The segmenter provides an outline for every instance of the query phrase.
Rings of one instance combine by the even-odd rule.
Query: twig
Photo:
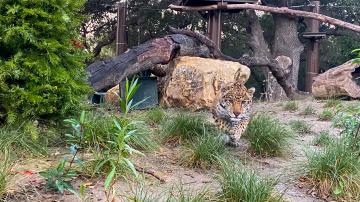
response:
[[[141,173],[145,173],[150,175],[154,177],[160,181],[161,183],[165,183],[166,182],[165,179],[164,179],[154,173],[156,172],[152,170],[146,170],[146,169],[136,165],[135,167],[136,171],[137,171]]]

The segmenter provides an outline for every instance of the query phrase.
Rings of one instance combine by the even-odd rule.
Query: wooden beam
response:
[[[334,18],[324,15],[316,13],[297,10],[290,9],[286,7],[272,7],[253,4],[230,4],[226,6],[226,10],[233,10],[248,9],[274,13],[290,15],[291,16],[308,18],[317,20],[322,22],[327,23],[341,27],[360,33],[360,26],[353,24]],[[176,11],[204,11],[217,10],[219,9],[218,5],[202,6],[198,6],[194,7],[186,6],[170,5],[169,8]]]

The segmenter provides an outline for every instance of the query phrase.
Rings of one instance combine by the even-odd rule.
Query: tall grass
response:
[[[334,117],[334,113],[330,110],[327,109],[323,111],[319,114],[319,120],[324,121],[329,121]]]
[[[37,127],[33,126],[32,123],[27,122],[16,125],[7,125],[0,128],[0,151],[4,150],[5,148],[9,149],[13,152],[20,157],[27,157],[32,155],[39,156],[46,155],[47,151],[46,137],[42,134],[41,136]]]
[[[331,144],[334,140],[333,137],[330,136],[329,131],[321,131],[315,139],[314,141],[314,145],[319,146],[327,146]]]
[[[304,121],[302,120],[294,120],[290,122],[290,125],[292,129],[298,133],[307,134],[307,133],[311,133],[311,126]]]
[[[325,147],[323,151],[315,151],[307,153],[307,162],[304,167],[307,171],[309,177],[315,181],[318,185],[319,194],[323,196],[329,194],[337,198],[341,198],[352,201],[352,200],[359,201],[360,199],[360,160],[357,154],[351,150],[344,140],[339,140]]]
[[[219,137],[211,135],[203,135],[193,142],[187,143],[184,147],[181,162],[184,165],[191,167],[205,168],[209,168],[214,165],[218,165],[219,159],[223,157],[226,153],[226,148],[223,140]]]
[[[240,165],[235,165],[237,164],[223,162],[223,163],[218,179],[221,189],[220,195],[222,199],[221,201],[236,201],[259,202],[270,202],[283,201],[281,195],[276,195],[274,192],[274,187],[277,183],[277,181],[273,179],[263,179],[254,172]]]
[[[146,122],[150,124],[159,124],[164,121],[164,120],[166,116],[166,112],[160,107],[156,107],[151,109],[146,112]]]
[[[168,117],[168,120],[164,124],[162,128],[162,132],[163,136],[166,141],[170,140],[183,141],[192,141],[204,135],[217,135],[217,130],[215,126],[208,122],[205,116],[197,114],[193,114],[186,112],[180,112],[171,117]]]
[[[308,116],[311,115],[315,114],[316,112],[314,108],[312,107],[314,106],[308,105],[301,114],[304,115]]]
[[[283,152],[289,144],[289,141],[292,139],[293,135],[292,131],[288,129],[285,125],[281,124],[280,121],[267,115],[258,115],[253,117],[246,130],[244,134],[244,137],[249,140],[251,148],[256,154],[266,156],[276,156],[282,154]]]
[[[288,102],[284,103],[283,108],[285,111],[294,111],[298,110],[298,103],[295,101],[286,101]]]
[[[10,174],[11,165],[12,167],[10,160],[10,155],[8,149],[5,148],[5,149],[0,150],[0,196],[5,193],[8,178]]]
[[[326,108],[334,108],[340,105],[341,103],[342,102],[338,99],[330,99],[328,100],[327,100],[324,106]]]

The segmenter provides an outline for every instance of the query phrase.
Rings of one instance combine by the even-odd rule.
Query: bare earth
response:
[[[280,181],[276,187],[279,193],[284,193],[285,200],[296,202],[304,202],[323,201],[316,196],[316,192],[312,190],[308,183],[304,183],[303,172],[300,168],[301,163],[305,161],[305,151],[311,149],[317,149],[317,146],[313,146],[313,141],[317,134],[324,130],[329,130],[332,135],[337,136],[341,130],[332,127],[331,122],[319,121],[317,115],[305,116],[300,114],[306,106],[310,105],[317,110],[317,114],[324,110],[323,106],[325,102],[316,100],[307,100],[303,101],[299,101],[299,109],[295,112],[284,111],[281,106],[281,103],[255,103],[254,108],[255,113],[267,113],[279,119],[282,123],[287,124],[292,120],[303,120],[311,125],[312,132],[309,134],[297,134],[295,139],[289,147],[289,153],[283,157],[269,158],[262,158],[253,156],[247,151],[248,145],[244,139],[242,147],[236,148],[230,148],[231,152],[242,162],[256,170],[261,176],[269,176],[279,178]],[[116,189],[117,201],[130,201],[129,197],[142,188],[149,195],[159,197],[167,195],[172,188],[174,193],[181,183],[185,189],[192,191],[207,189],[215,195],[219,189],[219,185],[216,181],[216,169],[209,170],[191,169],[179,165],[179,153],[178,149],[168,145],[163,147],[157,151],[135,159],[135,164],[143,168],[148,171],[153,171],[155,175],[164,180],[164,182],[148,174],[143,174],[144,181],[141,185],[133,180],[129,181],[122,180],[115,185]],[[20,162],[14,167],[13,171],[14,175],[8,188],[9,195],[6,201],[80,201],[76,196],[69,194],[62,195],[44,191],[44,180],[37,174],[56,162],[55,159],[62,156],[63,152],[59,152],[54,152],[54,156],[44,159],[37,159]],[[74,186],[78,187],[80,182],[86,183],[88,201],[107,201],[103,189],[103,179],[91,179],[81,178],[74,181]],[[344,104],[350,104],[353,102],[344,102]],[[31,173],[24,173],[24,171],[31,171]]]

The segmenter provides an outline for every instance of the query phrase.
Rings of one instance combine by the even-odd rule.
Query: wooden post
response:
[[[310,92],[312,91],[313,78],[318,75],[319,71],[319,64],[320,48],[320,44],[319,39],[314,37],[315,38],[310,38],[310,47],[308,48],[308,52],[307,65],[305,79],[305,91]],[[307,30],[311,33],[319,33],[320,23],[319,21],[312,19],[310,20],[309,21],[309,30]],[[320,1],[316,0],[311,2],[315,5],[314,6],[311,10],[315,13],[320,13]]]
[[[208,11],[209,13],[209,17],[208,28],[209,38],[213,41],[214,41],[217,48],[221,49],[221,42],[222,24],[222,18],[221,20],[222,15],[222,11],[221,9],[217,9],[217,10]],[[218,2],[218,5],[220,8],[225,7],[226,9],[227,3],[227,2]]]
[[[118,4],[117,21],[117,26],[116,45],[116,54],[117,56],[123,53],[127,50],[126,37],[126,3],[122,2]]]

